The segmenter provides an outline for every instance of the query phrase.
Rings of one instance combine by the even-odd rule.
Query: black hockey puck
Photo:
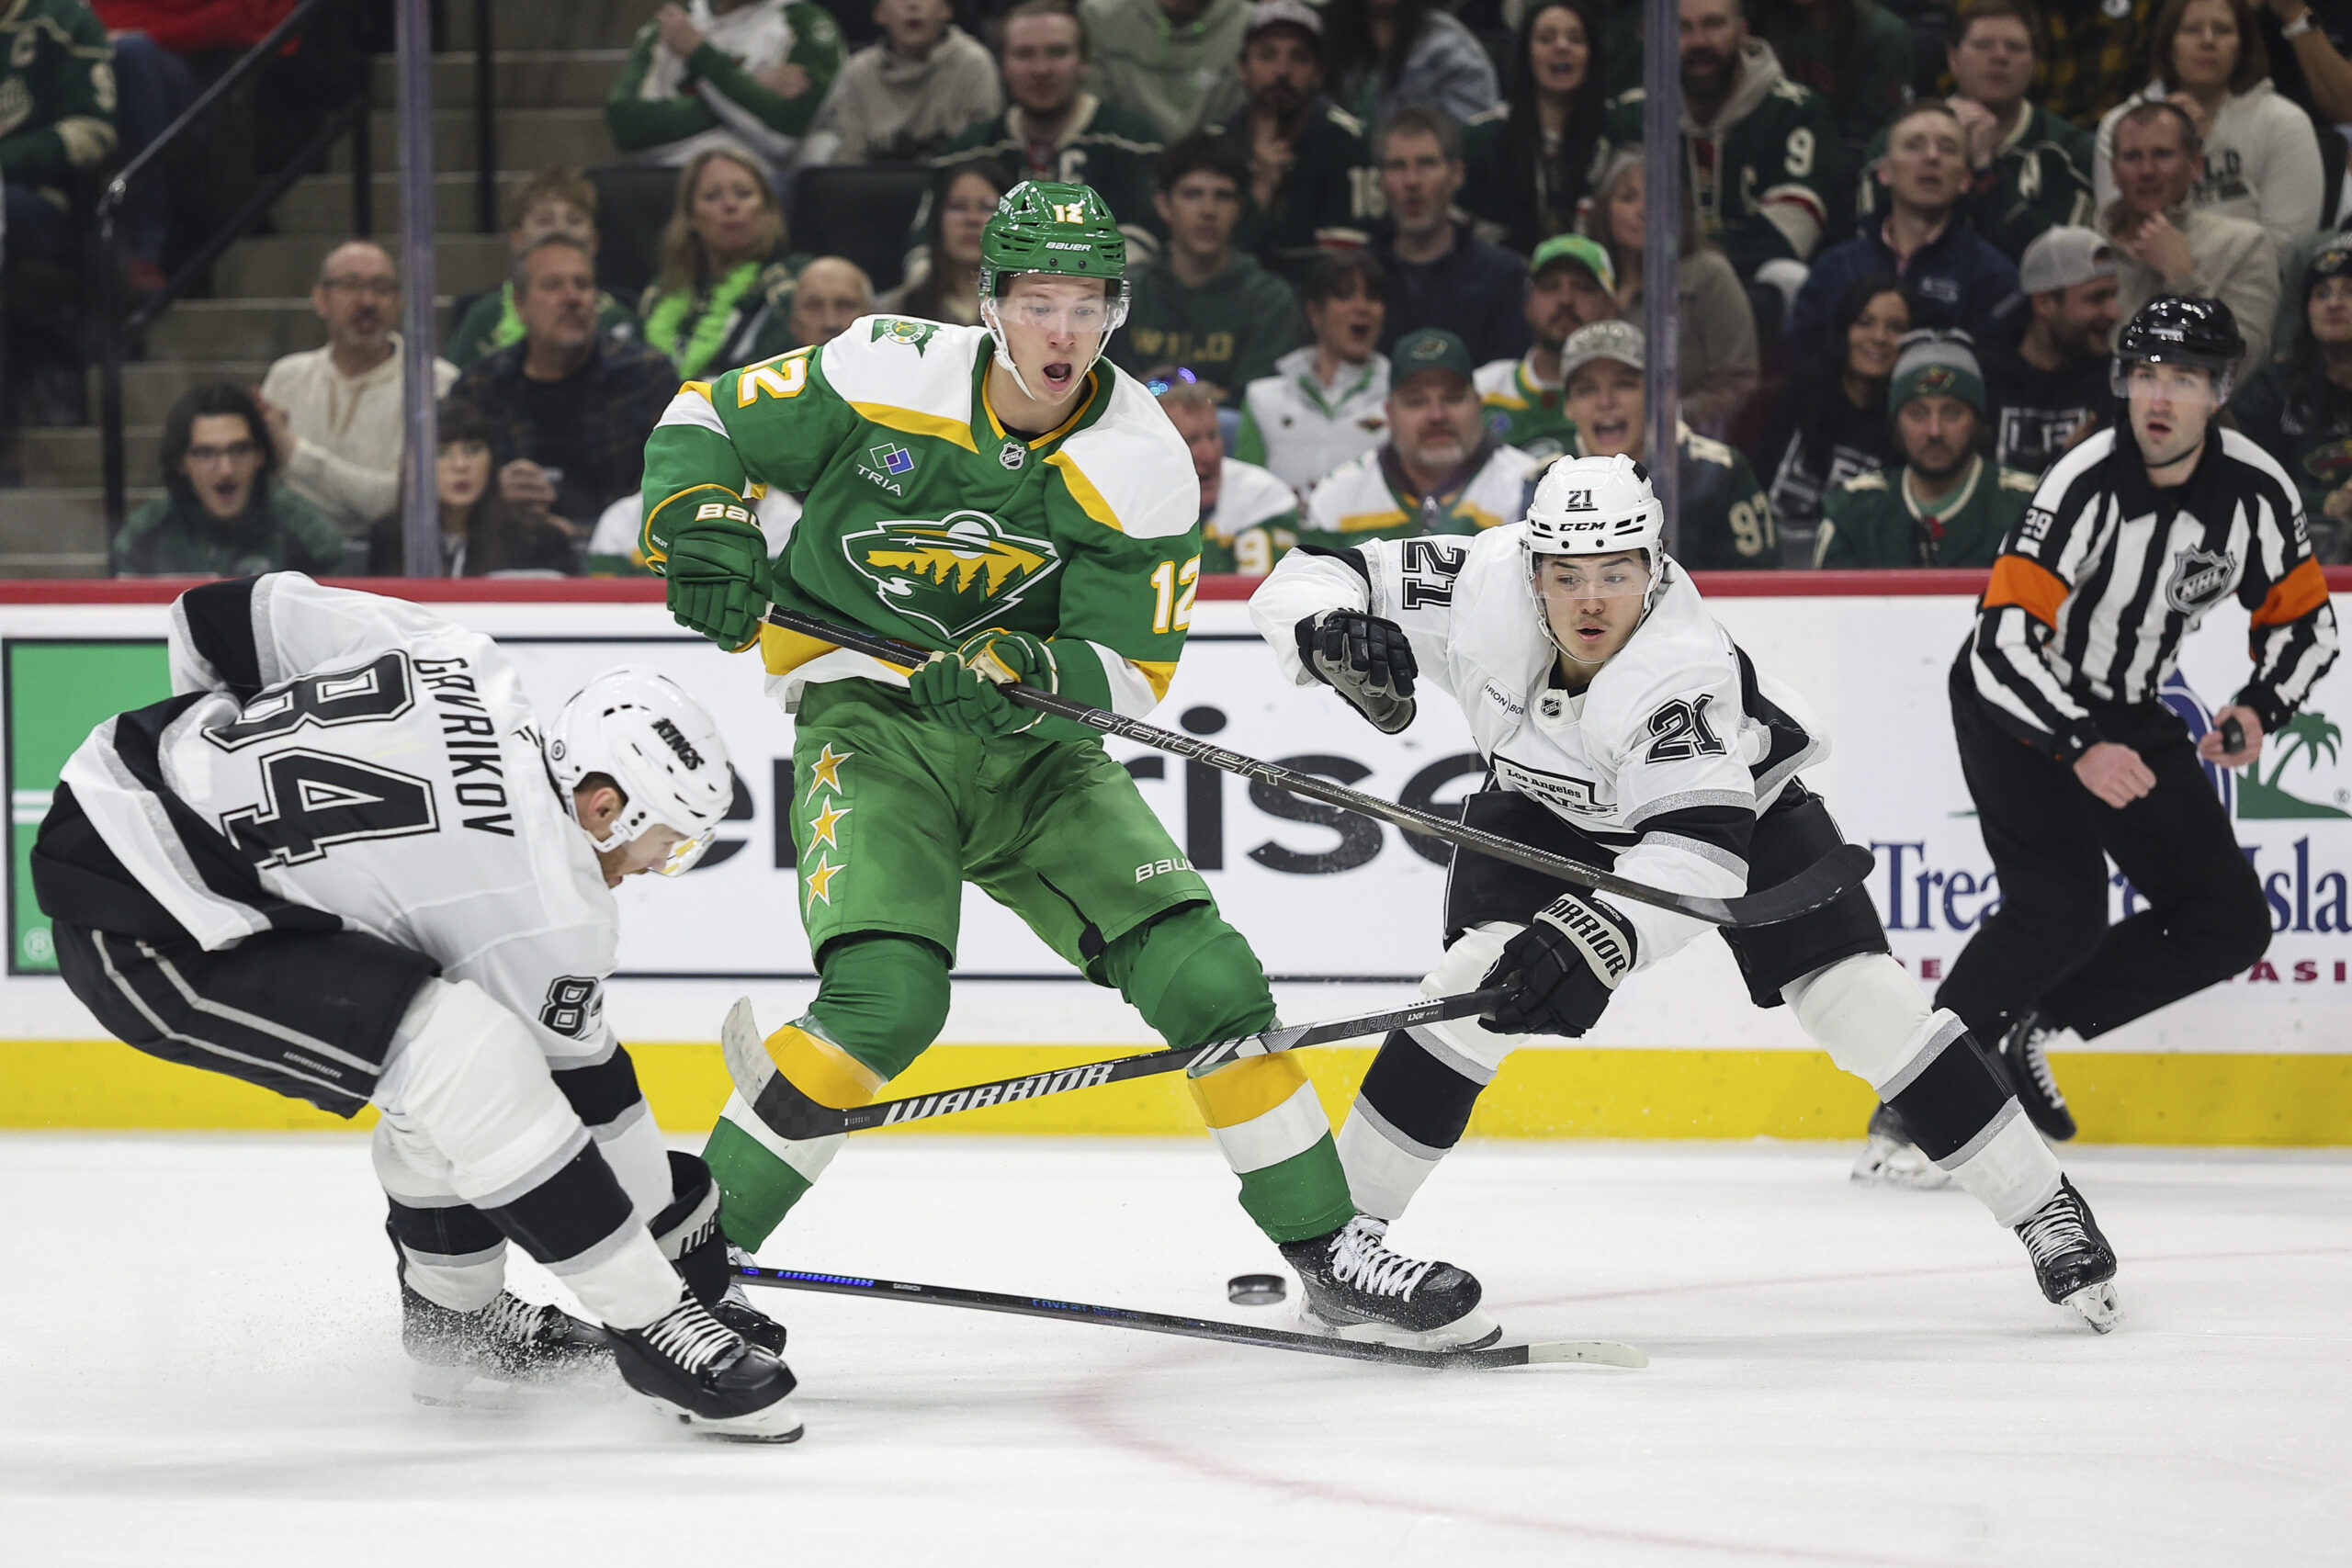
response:
[[[1227,1283],[1228,1299],[1234,1303],[1248,1306],[1263,1306],[1278,1303],[1285,1298],[1286,1287],[1283,1277],[1272,1274],[1245,1274],[1233,1277]]]

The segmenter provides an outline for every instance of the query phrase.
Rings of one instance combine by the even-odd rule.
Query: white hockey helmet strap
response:
[[[1645,619],[1666,580],[1666,558],[1662,547],[1664,515],[1645,468],[1629,455],[1557,459],[1542,474],[1529,505],[1522,545],[1528,579],[1540,626],[1557,649],[1580,663],[1592,663],[1561,644],[1552,626],[1536,577],[1542,557],[1600,557],[1640,550],[1645,557],[1649,576],[1641,613]]]
[[[607,774],[627,798],[621,813],[602,836],[582,824],[598,851],[610,852],[634,840],[656,824],[670,828],[684,839],[657,870],[663,875],[678,875],[702,858],[733,799],[733,779],[725,741],[708,713],[672,681],[649,671],[619,666],[594,678],[568,702],[556,719],[546,748],[550,769],[568,797],[592,774]]]

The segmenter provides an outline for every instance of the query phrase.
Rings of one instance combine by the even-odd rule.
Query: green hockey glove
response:
[[[708,505],[673,533],[665,564],[667,604],[678,623],[733,651],[748,646],[756,637],[760,619],[767,606],[767,554],[764,537],[743,507]]]
[[[955,654],[936,654],[910,676],[910,689],[918,705],[938,723],[960,732],[985,737],[1019,733],[1035,728],[1043,715],[1014,705],[997,687],[1017,680],[1047,690],[1055,689],[1056,667],[1053,653],[1042,640],[1025,633],[988,632],[967,640]]]

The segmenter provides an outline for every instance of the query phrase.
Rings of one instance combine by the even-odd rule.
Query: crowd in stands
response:
[[[2248,344],[2228,415],[2291,468],[2324,560],[2352,544],[2352,0],[1679,0],[1680,133],[1669,194],[1642,147],[1645,5],[1634,0],[679,0],[650,11],[604,103],[615,158],[675,181],[646,275],[601,289],[598,171],[548,169],[511,193],[508,281],[458,305],[439,362],[441,558],[452,573],[631,571],[642,439],[679,384],[828,341],[871,310],[976,324],[981,230],[1001,195],[1027,177],[1091,186],[1128,235],[1132,307],[1106,357],[1147,383],[1193,451],[1202,490],[1204,570],[1261,573],[1300,538],[1475,531],[1516,515],[1531,478],[1559,454],[1673,451],[1680,473],[1679,558],[1699,569],[1986,565],[2043,470],[2114,412],[2107,347],[2120,320],[2163,293],[2224,300]],[[386,251],[357,240],[328,255],[311,295],[325,344],[277,361],[258,388],[198,387],[171,412],[160,457],[164,491],[112,542],[117,570],[238,570],[255,562],[379,572],[400,567],[401,282]],[[11,411],[40,395],[17,361],[73,358],[44,340],[74,284],[75,205],[291,0],[14,0],[0,16],[0,170],[6,173]],[[1679,419],[1654,431],[1645,394],[1644,258],[1651,198],[1675,202]],[[876,221],[844,175],[900,170],[907,229],[854,244]],[[156,285],[165,215],[133,206],[122,239],[134,286]],[[786,529],[795,502],[775,497],[763,522]]]

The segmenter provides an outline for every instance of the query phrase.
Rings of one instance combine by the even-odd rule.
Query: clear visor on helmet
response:
[[[1533,577],[1538,592],[1547,599],[1571,601],[1643,597],[1648,591],[1652,581],[1649,562],[1638,552],[1606,557],[1534,556]]]
[[[995,305],[1004,323],[1037,333],[1070,335],[1102,335],[1110,331],[1113,299],[1061,299],[1040,292],[1025,292],[1017,300],[1000,297]]]
[[[2117,397],[2128,400],[2136,392],[2143,398],[2157,395],[2185,405],[2218,407],[2228,400],[2233,378],[2228,370],[2179,361],[2117,359],[2110,368],[2110,387]]]

